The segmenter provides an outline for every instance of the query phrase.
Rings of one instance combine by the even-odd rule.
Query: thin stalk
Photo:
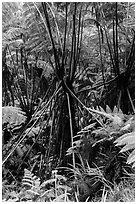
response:
[[[80,35],[81,21],[82,8],[82,4],[81,6],[79,16],[79,21],[78,28],[78,32],[77,37],[78,35],[77,39],[78,37],[77,42],[77,46],[76,51],[77,49],[76,58],[77,60],[78,56],[78,51],[80,39]]]
[[[34,4],[34,5],[38,12],[42,20],[42,22],[43,22],[45,27],[48,33],[48,29],[46,25],[43,17],[41,13],[35,3]],[[41,31],[39,26],[38,25],[36,18],[33,18],[36,24],[38,32],[39,32],[40,37],[44,39],[45,40],[46,40],[46,36],[45,38],[42,34],[41,36],[42,31]],[[44,49],[45,53],[46,51],[46,55],[54,71],[56,72],[56,71],[51,60],[48,52],[45,46]],[[32,12],[30,7],[28,3],[27,2],[28,9],[29,7],[30,12]]]
[[[107,28],[104,28],[107,42],[107,44],[109,51],[111,61],[115,75],[116,76],[117,76],[116,72],[115,67],[113,56],[113,53],[111,41],[109,40],[108,33],[106,29]]]
[[[128,6],[127,15],[125,28],[126,32],[126,37],[125,35],[126,40],[125,38],[126,43],[125,50],[125,58],[124,63],[126,68],[127,56],[126,58],[127,54],[127,50],[128,46],[127,46],[128,32],[128,21],[129,17],[128,19],[129,13],[129,3],[128,1]]]
[[[109,37],[106,24],[105,17],[103,9],[101,9],[100,12],[102,14],[102,18],[104,23],[104,27],[103,28],[105,32],[107,43],[107,44],[109,51],[110,57],[112,64],[114,72],[115,72],[115,67],[113,56],[112,44],[110,39],[109,38]],[[117,76],[116,73],[115,74],[115,76]]]
[[[66,71],[64,69],[64,64],[65,54],[66,44],[67,30],[67,21],[68,13],[67,9],[68,11],[67,6],[67,1],[65,6],[66,12],[65,23],[65,27],[64,40],[63,51],[62,60],[62,70]]]
[[[101,67],[102,75],[104,87],[105,89],[105,83],[104,70],[103,66],[102,53],[101,40],[100,32],[99,27],[98,25],[98,29],[99,43],[99,49],[100,55]]]
[[[24,79],[25,79],[25,84],[26,84],[26,93],[25,94],[26,94],[26,105],[30,111],[30,104],[29,104],[29,92],[28,92],[28,88],[27,87],[28,86],[28,77],[27,77],[27,70],[25,69],[25,63],[23,62],[23,58],[22,58],[22,62],[23,64],[22,64],[23,70],[24,70]],[[26,60],[26,63],[27,63],[27,59],[25,59],[25,57],[24,57],[24,60]],[[23,53],[23,50],[22,50],[22,53]],[[25,49],[24,52],[25,52]],[[25,54],[24,54],[25,55]],[[23,56],[22,57],[23,57]]]
[[[18,49],[16,49],[16,62],[18,66]]]
[[[51,11],[51,12],[53,16],[56,27],[57,33],[58,43],[59,41],[61,49],[63,52],[63,49],[61,41],[61,36],[60,35],[59,28],[56,17],[51,7],[48,2],[46,2]]]
[[[81,6],[79,16],[78,32],[77,35],[77,43],[76,47],[75,62],[74,66],[73,70],[74,68],[73,72],[72,81],[74,80],[74,75],[76,71],[77,65],[79,58],[80,53],[79,50],[81,42],[80,40],[81,36],[80,34],[82,33],[80,33],[82,29],[81,22],[82,8],[82,4]]]
[[[71,49],[71,53],[69,67],[69,78],[71,81],[71,74],[72,70],[71,72],[72,67],[72,63],[73,55],[73,47],[74,41],[74,37],[72,37]]]
[[[72,119],[71,111],[70,102],[69,94],[67,93],[66,92],[68,105],[69,115],[70,126],[71,140],[71,145],[73,149],[73,143],[74,145],[73,141],[74,143],[73,138],[73,132]],[[73,165],[75,169],[75,156],[73,151],[72,155]],[[76,175],[75,176],[76,178]]]
[[[43,6],[44,13],[46,20],[48,31],[52,45],[54,54],[54,56],[56,67],[58,77],[61,79],[63,78],[62,73],[60,67],[59,59],[57,55],[57,53],[54,42],[52,34],[51,27],[47,11],[47,7],[45,2],[42,2],[42,6]]]
[[[77,7],[75,2],[75,7],[74,20],[74,34],[73,32],[74,38],[74,47],[73,60],[72,68],[71,79],[71,83],[73,80],[74,75],[76,68],[76,13]]]
[[[118,52],[118,48],[119,50],[118,45],[118,19],[117,6],[117,1],[116,3],[116,68],[118,76],[120,75],[119,65]]]
[[[132,107],[134,113],[135,113],[135,109],[133,104],[131,96],[128,88],[127,89],[127,93]]]
[[[126,70],[128,78],[129,78],[131,73],[131,69],[134,63],[135,59],[134,60],[135,50],[135,33],[133,39],[132,44],[129,55],[128,54],[128,58],[126,64]]]
[[[53,49],[55,62],[56,67],[55,71],[58,79],[59,79],[61,78],[62,80],[62,75],[61,71],[59,74],[60,63],[59,65],[59,59],[58,59],[54,43],[53,39],[50,25],[47,11],[47,7],[45,2],[42,3],[43,8],[45,17],[46,19],[47,24],[46,24],[42,15],[39,9],[35,3],[33,1],[33,3],[39,14],[41,18],[42,22],[43,22],[46,29],[49,34]],[[54,68],[53,64],[50,59],[49,56],[48,52],[46,50],[46,53],[53,68]]]
[[[34,102],[36,98],[38,98],[37,94],[37,90],[35,89],[35,85],[36,79],[34,72],[34,69],[31,65],[30,70],[31,74],[30,72],[31,76],[31,87],[30,98],[31,102],[30,106],[31,110],[30,109],[31,113],[33,109],[32,110],[33,106],[33,102]],[[35,91],[36,91],[36,95],[35,96]],[[36,68],[36,63],[35,66]]]
[[[120,90],[118,100],[117,107],[119,111],[120,108],[121,97],[122,95],[122,90]]]
[[[78,53],[77,62],[79,61],[80,53],[82,43],[82,39],[83,35],[81,34],[83,34],[83,30],[84,20],[84,14],[81,22],[81,26],[80,37],[80,41],[79,45],[80,43],[79,48],[77,48]]]
[[[102,48],[101,44],[102,46],[101,39],[101,29],[102,29],[100,24],[97,23],[98,34],[99,40],[99,50],[100,56],[101,68],[103,81],[104,87],[105,89],[105,83],[104,70],[103,66],[102,53]],[[96,18],[98,21],[98,9],[95,10]]]
[[[15,65],[13,57],[10,50],[9,46],[7,46],[9,53],[10,54],[13,65],[16,72],[16,75],[19,82],[19,77],[17,72],[16,65]],[[26,104],[24,96],[21,94],[20,98],[19,96],[20,102],[24,108],[25,106],[26,108]],[[18,83],[15,84],[17,85],[14,84],[15,90],[18,92],[16,93],[21,93],[21,91],[20,87]]]
[[[114,56],[114,69],[115,75],[117,75],[116,68],[116,49],[115,36],[115,26],[114,17],[113,20],[113,42]]]
[[[44,25],[48,33],[48,29],[44,19],[41,12],[40,11],[35,2],[33,2],[34,5],[39,14]]]
[[[69,78],[71,82],[73,74],[73,69],[75,61],[75,52],[76,46],[75,48],[76,44],[76,35],[75,31],[76,27],[75,27],[76,13],[76,2],[75,5],[73,16],[73,29],[72,34],[73,32],[72,37],[72,41],[71,52],[70,63]]]
[[[48,148],[49,146],[47,155],[45,155],[48,159],[50,154],[51,148],[51,144],[52,138],[53,134],[52,136],[53,132],[53,127],[55,114],[53,110],[52,119],[52,121],[50,131],[49,139],[49,143]]]

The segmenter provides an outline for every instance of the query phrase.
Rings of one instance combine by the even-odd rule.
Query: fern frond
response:
[[[24,169],[24,175],[22,181],[22,185],[24,186],[28,186],[28,187],[32,189],[30,190],[37,190],[38,191],[40,187],[40,179],[35,176],[34,175],[32,172],[27,169]]]
[[[31,188],[33,184],[33,175],[29,170],[25,169],[24,170],[24,175],[22,181],[22,185],[25,186],[29,186]]]
[[[125,146],[120,150],[121,154],[123,152],[129,151],[130,150],[131,152],[128,157],[127,159],[127,163],[130,164],[132,164],[132,167],[135,167],[135,132],[130,132],[132,133],[127,133],[123,135],[119,138],[117,140],[116,139],[114,143],[116,143],[116,146]]]
[[[6,107],[2,107],[2,124],[8,123],[13,125],[14,126],[19,125],[23,123],[25,123],[26,119],[25,113],[21,110],[21,108],[10,106],[4,106]]]
[[[115,141],[114,143],[116,143],[116,146],[129,145],[134,143],[135,145],[135,132],[130,132],[132,133],[128,133],[123,135],[116,140]]]

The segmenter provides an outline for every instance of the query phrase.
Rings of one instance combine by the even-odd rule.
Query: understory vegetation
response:
[[[10,201],[15,202],[130,202],[135,202],[135,2],[129,2],[23,2],[2,2],[2,9],[2,132],[2,200],[6,202]]]

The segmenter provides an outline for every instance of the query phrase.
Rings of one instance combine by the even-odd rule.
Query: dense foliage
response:
[[[83,201],[134,201],[134,179],[135,157],[135,121],[134,117],[135,95],[135,3],[131,2],[42,2],[2,2],[2,29],[3,33],[2,40],[2,117],[3,143],[2,151],[3,165],[3,201]],[[119,191],[123,192],[124,197],[120,196]],[[127,193],[125,189],[129,189],[131,193]]]

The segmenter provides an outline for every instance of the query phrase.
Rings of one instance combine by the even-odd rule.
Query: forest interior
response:
[[[2,202],[12,202],[135,202],[135,2],[124,2],[2,2]]]

